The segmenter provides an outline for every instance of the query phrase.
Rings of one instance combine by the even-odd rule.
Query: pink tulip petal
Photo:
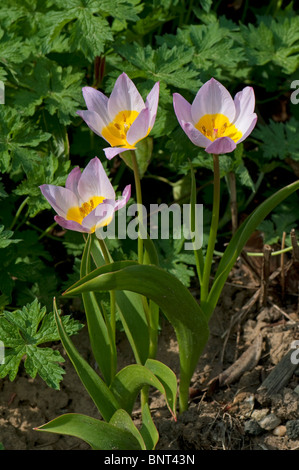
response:
[[[135,146],[138,141],[139,141],[148,135],[149,131],[150,120],[151,116],[150,115],[150,111],[148,108],[144,108],[139,114],[133,123],[128,131],[127,136],[127,141],[129,145]]]
[[[68,210],[72,207],[78,206],[78,200],[75,194],[70,190],[66,188],[58,186],[45,184],[40,186],[40,189],[43,195],[47,200],[52,207],[56,212],[59,216],[66,217]]]
[[[160,86],[159,82],[155,83],[155,84],[150,92],[146,98],[145,107],[149,109],[150,113],[149,126],[150,129],[152,129],[154,125],[157,113],[158,104],[159,100],[159,92]]]
[[[114,213],[115,201],[114,199],[108,199],[100,204],[82,220],[82,225],[86,230],[90,231],[94,231],[99,228],[107,224],[113,216]]]
[[[234,102],[228,90],[219,82],[213,78],[212,78],[201,87],[192,103],[191,110],[193,121],[196,125],[200,118],[207,114],[223,114],[228,118],[231,123],[234,120],[236,112]]]
[[[107,117],[108,119],[108,110],[107,112],[108,99],[103,93],[91,87],[84,87],[82,90],[83,96],[87,107],[89,111],[93,111],[95,112],[104,118]]]
[[[77,197],[79,201],[78,187],[78,183],[81,176],[81,171],[79,167],[75,167],[69,174],[66,181],[65,186],[65,187],[71,191],[77,196]]]
[[[234,123],[235,124],[242,115],[250,115],[254,113],[255,102],[255,98],[254,91],[252,87],[245,87],[244,89],[236,94],[234,100],[236,111],[236,113]]]
[[[238,128],[242,130],[242,127],[244,127],[244,132],[241,138],[236,142],[239,143],[245,140],[250,134],[254,128],[256,124],[257,120],[257,115],[254,113],[244,118],[240,117],[240,121],[239,126]]]
[[[192,123],[187,123],[183,121],[182,122],[182,127],[184,131],[192,142],[197,146],[205,148],[211,144],[211,141],[199,131],[194,127]]]
[[[180,124],[182,127],[182,120],[186,123],[193,123],[193,121],[191,113],[191,104],[184,98],[179,94],[174,92],[173,97],[173,104],[175,113]]]
[[[84,110],[78,110],[76,113],[83,119],[91,130],[95,133],[103,138],[102,134],[102,129],[108,125],[104,122],[104,121],[101,116],[94,111]]]
[[[227,137],[222,137],[218,138],[214,141],[210,143],[211,144],[205,148],[206,152],[212,154],[224,154],[232,152],[236,148],[236,144],[231,138]]]
[[[115,156],[124,152],[128,150],[132,150],[136,148],[135,147],[131,148],[115,147],[111,147],[107,148],[104,148],[105,155],[108,160],[110,160],[115,157]]]
[[[116,203],[114,210],[116,211],[120,209],[126,205],[129,200],[131,196],[131,185],[127,185],[124,190],[122,194],[122,197],[117,200]]]
[[[123,72],[118,78],[113,89],[108,102],[108,112],[111,120],[121,111],[130,110],[134,110],[140,112],[145,106],[144,102],[136,87],[130,78]]]
[[[99,159],[95,156],[88,164],[84,170],[79,181],[78,186],[78,190],[80,197],[82,201],[87,201],[91,198],[95,196],[102,196],[100,197],[115,199],[115,192],[104,169],[102,164]]]
[[[57,223],[63,228],[70,230],[76,231],[78,232],[89,233],[89,230],[77,222],[69,220],[67,220],[64,218],[60,216],[55,216],[54,218]]]

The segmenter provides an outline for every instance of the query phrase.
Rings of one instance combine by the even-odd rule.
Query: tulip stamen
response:
[[[225,115],[221,114],[211,115],[205,114],[207,115],[202,116],[198,122],[195,126],[202,134],[210,140],[213,141],[220,137],[225,137],[229,136],[232,140],[236,141],[241,138],[242,134],[228,119]]]
[[[127,134],[131,126],[137,117],[139,113],[137,111],[129,110],[125,110],[119,112],[110,123],[102,131],[103,137],[113,146],[122,145],[131,146],[127,142]]]

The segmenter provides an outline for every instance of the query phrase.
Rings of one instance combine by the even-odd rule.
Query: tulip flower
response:
[[[114,213],[126,204],[130,197],[131,191],[131,185],[126,186],[122,194],[122,198],[115,200],[115,192],[103,167],[99,159],[95,156],[88,164],[81,174],[79,167],[74,168],[67,177],[65,187],[45,184],[40,187],[41,192],[58,215],[53,218],[61,227],[79,232],[92,233],[99,228],[107,225],[112,221]]]
[[[131,150],[135,149],[137,143],[148,135],[154,124],[157,112],[159,93],[159,82],[156,83],[148,95],[145,104],[134,83],[126,74],[122,73],[118,78],[111,94],[109,98],[99,91],[91,87],[84,87],[82,91],[88,110],[81,110],[76,112],[83,119],[93,132],[105,139],[112,146],[104,149],[106,157],[110,160],[115,156],[127,150]]]
[[[178,120],[182,128],[192,142],[197,146],[205,148],[206,152],[212,154],[223,154],[231,152],[236,148],[236,144],[240,143],[251,133],[255,126],[257,120],[257,116],[254,112],[255,101],[254,90],[250,87],[246,87],[241,91],[236,94],[233,100],[230,94],[224,86],[216,80],[212,78],[201,87],[196,96],[192,104],[188,102],[179,94],[175,93],[173,98],[174,108]]]

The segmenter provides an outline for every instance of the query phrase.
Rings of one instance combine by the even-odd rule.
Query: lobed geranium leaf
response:
[[[65,361],[59,352],[49,347],[41,347],[40,344],[60,340],[59,335],[57,330],[53,313],[46,313],[46,308],[41,306],[36,298],[32,303],[25,306],[21,310],[17,310],[13,312],[4,311],[0,318],[0,340],[4,343],[5,349],[5,363],[0,365],[0,377],[4,378],[7,374],[12,382],[16,378],[22,358],[26,357],[24,364],[25,369],[30,376],[35,378],[37,374],[51,387],[55,389],[59,389],[59,384],[65,371],[58,364]],[[81,329],[82,325],[77,321],[66,316],[64,320],[65,327],[69,334],[75,334]]]
[[[3,248],[1,249],[5,248],[11,244],[18,243],[22,240],[19,239],[12,239],[11,237],[13,236],[13,232],[9,230],[4,230],[4,226],[2,225],[0,225],[0,249]]]
[[[16,109],[5,105],[6,106],[0,106],[0,151],[1,155],[0,164],[0,170],[3,172],[7,172],[12,169],[15,171],[22,167],[26,173],[32,170],[34,163],[40,160],[40,159],[35,149],[43,142],[48,141],[52,135],[39,129],[32,123],[29,125],[25,123],[20,114]]]
[[[82,97],[81,86],[83,76],[82,72],[75,72],[72,66],[62,67],[55,62],[45,57],[43,57],[33,65],[31,70],[24,79],[24,89],[19,91],[15,96],[14,101],[15,106],[22,109],[24,114],[31,116],[35,113],[36,109],[43,104],[48,112],[52,115],[57,114],[59,121],[65,125],[69,124],[76,111],[81,104]]]

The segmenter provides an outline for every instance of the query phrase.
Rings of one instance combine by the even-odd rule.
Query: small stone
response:
[[[281,422],[281,420],[273,413],[269,413],[271,414],[266,415],[263,419],[258,422],[261,428],[266,429],[264,430],[270,431],[277,427]]]
[[[253,436],[257,436],[261,434],[264,431],[254,419],[249,419],[251,420],[246,421],[244,427],[244,431],[245,433]]]
[[[287,429],[286,431],[286,426],[282,425],[277,426],[273,431],[273,434],[276,436],[281,437],[285,436]]]
[[[289,420],[286,424],[286,431],[287,435],[289,438],[294,440],[299,439],[299,420]]]
[[[262,420],[265,416],[269,414],[269,409],[267,408],[263,408],[261,409],[257,409],[253,411],[252,416],[253,419],[258,422]]]
[[[240,415],[244,417],[250,417],[253,409],[254,407],[254,395],[248,392],[241,392],[234,397],[233,403],[230,409],[230,412],[235,413],[237,412]]]
[[[295,392],[298,396],[299,394],[299,385],[297,385],[294,390],[294,394]]]

